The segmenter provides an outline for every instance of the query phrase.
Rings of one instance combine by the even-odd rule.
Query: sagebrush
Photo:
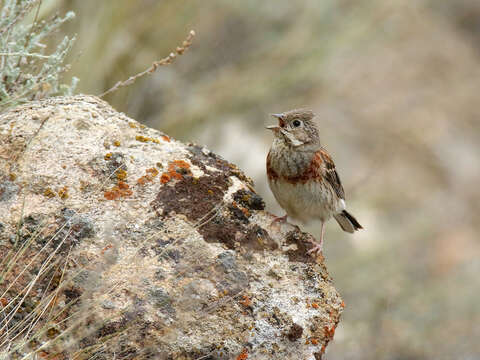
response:
[[[57,44],[53,46],[47,46],[48,42],[53,42],[55,32],[61,25],[75,16],[74,12],[68,12],[63,16],[55,15],[47,19],[39,19],[39,12],[42,4],[42,0],[3,0],[0,7],[0,113],[18,104],[51,96],[72,94],[79,79],[73,77],[70,84],[62,84],[62,77],[70,66],[65,63],[65,58],[72,46],[75,39],[75,36],[66,36]]]

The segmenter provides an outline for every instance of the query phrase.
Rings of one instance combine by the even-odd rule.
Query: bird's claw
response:
[[[315,242],[313,242],[314,246],[309,250],[308,249],[307,254],[312,254],[318,256],[323,256],[322,249],[323,248],[322,244],[319,244]]]

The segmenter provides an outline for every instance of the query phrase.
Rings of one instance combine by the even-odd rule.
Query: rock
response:
[[[158,131],[147,128],[113,109],[106,103],[92,96],[54,98],[26,104],[0,115],[0,358],[19,358],[33,353],[46,358],[154,359],[319,359],[333,336],[343,305],[322,261],[306,255],[309,235],[288,224],[271,226],[273,216],[266,212],[261,197],[254,192],[252,181],[235,166],[200,146],[183,144]]]

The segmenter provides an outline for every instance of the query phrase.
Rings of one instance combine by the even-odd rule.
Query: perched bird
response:
[[[266,160],[266,166],[269,186],[278,203],[286,212],[285,216],[279,217],[274,220],[284,222],[288,216],[304,223],[313,220],[319,220],[321,224],[321,233],[319,243],[313,242],[314,247],[308,252],[321,253],[324,239],[324,223],[333,216],[344,231],[351,233],[363,227],[346,209],[344,190],[332,159],[326,150],[321,146],[318,129],[313,121],[314,114],[311,110],[298,109],[279,114],[271,114],[278,119],[278,125],[266,127],[273,132],[274,139]]]

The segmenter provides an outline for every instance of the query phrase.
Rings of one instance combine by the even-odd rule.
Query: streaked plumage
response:
[[[274,140],[267,157],[267,173],[269,185],[277,201],[290,217],[305,223],[314,220],[320,220],[322,224],[322,229],[320,241],[311,251],[320,251],[323,243],[324,223],[333,216],[337,221],[344,231],[351,232],[362,228],[355,218],[345,210],[345,193],[331,156],[320,144],[318,130],[312,120],[315,115],[309,110],[293,110],[288,112],[272,115],[279,120],[279,125],[267,127],[274,132]]]

